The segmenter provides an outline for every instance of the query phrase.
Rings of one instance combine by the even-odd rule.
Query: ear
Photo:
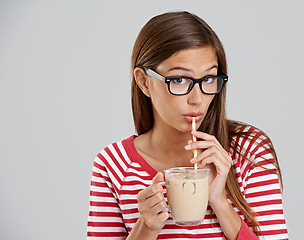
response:
[[[134,78],[138,86],[147,97],[149,97],[151,96],[150,93],[148,81],[148,76],[144,70],[142,68],[136,67],[134,70],[133,75],[134,73]]]

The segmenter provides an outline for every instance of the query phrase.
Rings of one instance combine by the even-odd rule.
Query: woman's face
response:
[[[147,76],[147,83],[153,107],[154,119],[154,128],[158,125],[160,126],[173,128],[181,132],[188,133],[191,129],[191,125],[192,117],[195,117],[197,124],[197,128],[201,124],[207,112],[208,108],[214,97],[214,95],[205,95],[200,89],[198,84],[196,84],[188,95],[176,96],[169,93],[167,86],[165,83],[157,79]],[[206,46],[208,47],[198,47],[179,51],[158,65],[156,69],[156,72],[165,77],[172,76],[183,76],[195,78],[201,78],[207,76],[217,75],[218,67],[218,60],[212,47]]]

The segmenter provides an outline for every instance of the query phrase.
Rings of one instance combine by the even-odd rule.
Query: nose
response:
[[[202,91],[200,89],[199,84],[195,84],[193,88],[188,95],[188,104],[193,105],[198,105],[202,103],[203,101],[203,95],[204,95]]]

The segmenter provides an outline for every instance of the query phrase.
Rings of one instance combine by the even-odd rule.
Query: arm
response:
[[[253,233],[242,219],[241,220],[241,228],[239,232],[238,237],[237,239],[240,240],[258,240],[258,237]],[[224,237],[225,240],[228,240],[226,239],[228,238]]]
[[[252,160],[262,167],[253,167],[249,172],[243,175],[246,176],[245,183],[245,198],[252,208],[257,214],[257,220],[260,224],[262,233],[265,239],[288,239],[285,221],[283,214],[282,201],[278,177],[274,163],[273,155],[269,151],[267,147],[259,147],[255,144],[250,144],[252,149],[246,149],[256,158]],[[189,145],[185,147],[188,150],[199,149],[200,153],[197,158],[191,159],[191,163],[198,163],[201,168],[207,166],[211,168],[212,175],[209,185],[210,189],[209,198],[209,203],[216,215],[223,232],[227,239],[258,239],[243,221],[239,217],[232,207],[227,201],[225,191],[225,185],[228,173],[231,166],[231,159],[216,139],[212,136],[202,132],[192,131],[193,135],[204,140],[193,143],[189,140]],[[203,152],[201,149],[205,149]]]
[[[228,201],[226,196],[226,192],[225,188],[227,179],[231,166],[232,162],[231,158],[215,137],[203,132],[196,131],[192,131],[192,134],[197,138],[203,140],[195,142],[189,141],[187,146],[184,148],[187,150],[192,150],[197,149],[198,153],[198,156],[190,160],[191,163],[198,163],[199,168],[203,168],[206,167],[210,168],[209,181],[209,204],[213,210],[216,215],[222,230],[227,239],[232,240],[238,239],[238,236],[241,229],[241,220],[239,216],[235,211]]]
[[[222,230],[227,239],[239,239],[238,236],[240,232],[242,224],[241,218],[239,216],[227,200],[228,199],[225,199],[221,202],[215,203],[211,206],[218,220]]]
[[[107,239],[111,236],[111,239],[125,239],[127,235],[127,232],[122,218],[121,211],[118,205],[116,196],[113,185],[108,175],[107,170],[102,161],[97,157],[94,162],[91,184],[90,189],[90,201],[89,214],[87,228],[87,239]]]
[[[288,239],[288,236],[286,224],[283,212],[282,198],[279,180],[276,170],[277,170],[273,164],[274,160],[272,154],[264,151],[257,155],[255,162],[261,166],[256,166],[252,167],[248,173],[248,176],[246,180],[245,191],[245,196],[246,200],[250,205],[252,209],[257,215],[257,220],[260,224],[261,233],[264,235],[264,239]]]
[[[252,128],[244,130],[252,133],[250,138],[237,138],[235,144],[240,145],[240,150],[243,154],[250,153],[246,156],[250,159],[246,160],[240,155],[237,155],[239,165],[241,182],[243,194],[245,199],[252,209],[256,214],[256,219],[260,225],[261,232],[258,236],[262,239],[288,239],[287,230],[283,211],[281,191],[279,181],[279,165],[271,142],[267,135],[257,129]],[[238,239],[251,239],[245,233],[250,231],[246,224],[242,224],[242,228]]]

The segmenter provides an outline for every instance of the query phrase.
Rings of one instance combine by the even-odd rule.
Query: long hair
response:
[[[149,20],[141,30],[135,42],[132,55],[132,72],[137,67],[145,69],[149,68],[154,69],[162,62],[177,52],[184,49],[196,47],[211,46],[214,50],[218,60],[218,72],[227,74],[227,65],[225,51],[219,38],[206,22],[197,16],[188,12],[183,11],[181,12],[169,12],[156,16]],[[231,140],[233,136],[242,135],[234,129],[242,124],[227,119],[225,111],[226,93],[226,84],[220,93],[215,96],[209,107],[205,117],[198,130],[214,135],[226,150],[231,147],[238,151],[238,147],[232,144]],[[152,104],[150,98],[145,95],[137,85],[133,75],[131,90],[132,106],[133,116],[136,132],[140,135],[150,130],[153,126],[153,117]],[[231,168],[226,183],[226,190],[229,197],[244,216],[247,224],[252,228],[256,235],[259,235],[259,225],[252,210],[241,193],[234,168]],[[250,136],[251,132],[241,133],[245,136]],[[275,151],[271,145],[273,152]]]

